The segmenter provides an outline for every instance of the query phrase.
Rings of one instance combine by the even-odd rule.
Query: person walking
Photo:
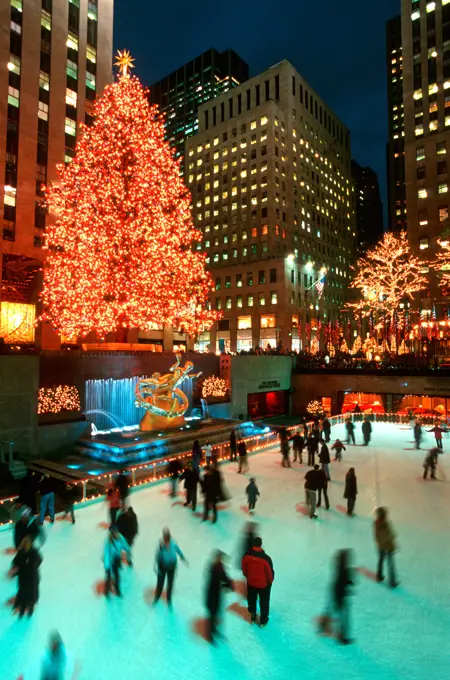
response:
[[[427,454],[424,461],[423,465],[424,469],[423,475],[423,479],[427,479],[428,475],[428,471],[430,470],[431,479],[436,479],[435,473],[437,465],[439,450],[438,448],[432,448]]]
[[[350,567],[350,551],[346,549],[338,551],[335,562],[336,566],[332,587],[332,598],[334,609],[339,618],[339,626],[338,639],[341,644],[348,644],[352,642],[349,636],[349,602],[350,588],[353,584],[352,575],[352,571]]]
[[[217,550],[208,568],[205,603],[208,614],[208,621],[207,636],[209,642],[214,643],[214,639],[218,633],[218,626],[222,600],[222,595],[224,587],[234,592],[234,584],[227,574],[224,567],[223,560],[223,551]]]
[[[436,446],[439,451],[443,451],[443,447],[442,434],[445,431],[437,424],[435,424],[435,426],[429,430],[426,431],[429,432],[433,432],[435,437],[436,442]]]
[[[377,577],[378,583],[384,580],[383,568],[384,560],[387,559],[388,566],[389,582],[390,587],[394,588],[398,586],[394,562],[394,553],[396,549],[396,545],[395,540],[396,536],[393,528],[391,524],[388,520],[388,513],[387,509],[383,507],[379,507],[376,511],[376,518],[374,522],[374,534],[379,556],[378,562]]]
[[[345,426],[347,431],[347,444],[353,443],[354,446],[356,444],[355,439],[355,426],[350,417],[346,420]]]
[[[129,493],[129,480],[126,473],[126,469],[122,469],[119,474],[116,480],[115,485],[119,491],[120,497],[120,507],[124,509]]]
[[[293,450],[293,461],[296,462],[298,458],[298,463],[302,464],[302,454],[304,446],[304,438],[301,434],[299,430],[292,436]]]
[[[344,497],[347,501],[347,516],[353,516],[357,493],[357,480],[355,470],[352,466],[348,471],[345,478],[345,484]]]
[[[49,646],[45,652],[41,662],[41,669],[40,680],[76,680],[79,672],[79,668],[67,654],[62,638],[58,632],[54,632],[50,635]],[[28,678],[25,674],[25,680]]]
[[[346,450],[346,448],[342,442],[338,439],[336,439],[336,440],[330,449],[335,451],[335,454],[334,461],[338,461],[341,462],[342,460],[342,450]]]
[[[126,553],[128,562],[131,563],[131,557],[130,546],[124,537],[120,534],[117,526],[113,523],[109,529],[108,535],[105,542],[103,554],[103,561],[106,574],[105,593],[106,597],[109,597],[112,583],[113,583],[117,596],[122,597],[120,586],[120,571],[122,563],[122,553]]]
[[[325,440],[328,444],[330,442],[331,434],[331,424],[327,417],[328,416],[325,416],[322,422],[322,432]]]
[[[202,455],[202,453],[200,445],[199,440],[195,440],[193,443],[192,454],[192,468],[199,474]]]
[[[246,492],[248,503],[248,509],[250,514],[254,513],[257,498],[260,494],[259,490],[256,484],[256,480],[253,476],[246,488]]]
[[[209,511],[212,510],[212,523],[216,523],[217,519],[217,502],[220,495],[220,478],[212,469],[208,467],[201,483],[204,497],[204,505],[203,522],[207,521],[209,515]]]
[[[40,506],[39,523],[42,527],[47,513],[50,517],[50,521],[53,525],[55,519],[54,500],[55,500],[54,489],[54,483],[48,474],[42,475],[39,485],[39,490],[41,495]]]
[[[167,470],[171,480],[170,495],[171,498],[175,498],[177,494],[177,486],[178,480],[180,473],[181,467],[181,462],[177,459],[171,459],[168,464]]]
[[[314,466],[315,462],[315,455],[317,451],[318,447],[318,443],[316,439],[310,434],[307,439],[306,446],[308,454],[308,466]]]
[[[14,558],[12,564],[12,574],[18,576],[18,591],[14,602],[13,609],[19,611],[19,618],[22,618],[27,609],[30,618],[39,599],[39,568],[42,562],[42,558],[39,552],[33,545],[31,537],[27,534],[23,539],[19,547],[18,553]]]
[[[157,573],[157,585],[153,603],[156,604],[160,599],[167,576],[167,603],[171,607],[173,586],[178,557],[188,566],[188,563],[178,544],[174,541],[168,528],[164,528],[162,534],[162,539],[159,541],[155,556],[155,561]]]
[[[78,491],[76,485],[69,482],[67,482],[65,487],[65,491],[63,499],[64,501],[64,519],[68,519],[67,518],[69,514],[72,524],[75,524],[74,505],[79,496]]]
[[[237,446],[236,433],[234,429],[233,429],[230,434],[229,442],[230,446],[230,459],[232,462],[236,460],[237,460]]]
[[[208,440],[205,446],[204,450],[206,466],[211,466],[212,461],[213,449],[211,444]]]
[[[108,504],[110,520],[110,525],[115,525],[117,515],[121,506],[121,502],[120,491],[116,485],[111,485],[107,491],[106,499]]]
[[[319,472],[319,465],[315,464],[313,470],[308,471],[305,476],[305,484],[304,486],[305,490],[306,504],[309,509],[310,519],[317,518],[317,515],[315,514],[317,498],[317,491],[321,484],[321,476]]]
[[[414,437],[416,445],[416,449],[420,449],[420,445],[422,437],[422,428],[419,420],[416,420],[415,423],[413,431],[414,433]]]
[[[321,445],[319,456],[319,462],[320,460],[322,470],[326,473],[328,481],[331,481],[329,466],[330,462],[330,455],[328,447],[323,438],[320,441],[320,447]]]
[[[249,468],[248,461],[247,449],[245,441],[241,439],[238,444],[237,448],[239,457],[239,464],[238,473],[244,473],[248,472]]]
[[[25,536],[29,536],[32,542],[39,538],[42,547],[45,541],[45,536],[44,531],[38,522],[35,516],[33,516],[30,508],[26,507],[21,509],[21,514],[14,527],[14,546],[17,551]]]
[[[318,489],[317,507],[321,507],[322,492],[323,494],[326,510],[329,510],[330,505],[328,495],[328,478],[325,470],[321,468],[318,472],[320,476],[320,483]]]
[[[184,504],[185,508],[190,505],[193,512],[195,512],[197,504],[197,495],[198,485],[200,481],[199,473],[192,468],[192,463],[188,463],[186,468],[180,476],[178,481],[181,482],[184,480],[184,486],[186,493],[186,500]]]
[[[370,442],[372,430],[372,426],[370,422],[366,416],[362,424],[362,429],[364,444],[364,446],[368,446],[369,442]]]
[[[271,589],[275,575],[271,558],[265,552],[262,547],[262,539],[256,536],[253,542],[253,548],[244,555],[242,562],[242,571],[247,581],[248,610],[250,614],[252,623],[256,622],[256,616],[257,602],[259,597],[260,613],[260,627],[265,627],[269,621],[270,601]]]
[[[289,455],[289,441],[286,435],[282,437],[280,442],[282,457],[282,467],[286,467],[290,468],[291,466]]]
[[[138,532],[138,522],[137,517],[132,507],[129,506],[121,510],[117,518],[117,527],[119,532],[127,542],[129,547],[128,561],[128,565],[132,567],[132,555],[131,551]]]

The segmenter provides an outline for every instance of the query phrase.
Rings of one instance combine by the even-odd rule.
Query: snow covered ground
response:
[[[7,579],[11,556],[6,554],[12,538],[9,532],[0,533],[0,679],[13,680],[38,663],[50,630],[59,630],[70,652],[81,662],[80,680],[127,679],[263,680],[294,677],[325,680],[362,679],[387,680],[450,677],[450,535],[449,488],[450,466],[446,453],[441,457],[437,482],[421,480],[424,451],[415,451],[411,431],[407,426],[375,424],[370,448],[348,446],[342,463],[332,463],[331,510],[319,509],[320,519],[312,521],[302,513],[304,465],[284,470],[275,450],[250,457],[251,474],[256,476],[261,493],[256,515],[265,549],[273,559],[276,575],[272,593],[270,624],[262,631],[246,621],[246,601],[240,594],[227,593],[222,628],[226,638],[214,648],[198,634],[203,612],[204,567],[213,548],[222,548],[229,556],[229,571],[234,579],[243,579],[236,566],[241,530],[248,518],[243,509],[246,477],[236,474],[236,464],[226,464],[222,469],[233,497],[229,508],[220,512],[217,525],[205,523],[167,496],[167,484],[159,484],[136,492],[131,499],[141,524],[134,555],[135,568],[122,570],[124,598],[111,597],[109,602],[96,591],[103,576],[101,559],[107,513],[103,502],[78,510],[76,526],[60,521],[48,527],[41,576],[41,596],[33,618],[15,619],[6,603],[15,593],[15,582]],[[315,618],[322,612],[327,596],[332,557],[337,548],[352,547],[359,572],[352,604],[352,632],[357,643],[346,648],[316,634]],[[153,566],[155,548],[163,525],[168,525],[189,560],[189,567],[180,564],[175,584],[173,612],[162,601],[153,609],[150,604],[155,581]],[[372,510],[379,504],[387,506],[398,535],[397,567],[401,585],[395,592],[371,579],[377,561],[372,536]],[[359,491],[354,519],[343,514],[343,479],[350,465],[356,468]],[[434,441],[428,433],[422,446],[429,449]],[[343,435],[342,427],[335,427],[331,436]],[[30,670],[24,680],[40,677]],[[450,440],[444,439],[444,450],[450,451]],[[361,443],[359,425],[356,443]]]

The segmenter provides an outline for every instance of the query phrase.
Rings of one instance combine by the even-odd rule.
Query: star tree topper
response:
[[[121,51],[119,49],[116,58],[115,65],[119,67],[120,74],[126,78],[128,74],[128,69],[134,68],[133,62],[136,61],[131,56],[130,51],[126,50]]]

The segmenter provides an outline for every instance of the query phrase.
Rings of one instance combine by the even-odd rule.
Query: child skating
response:
[[[249,483],[246,488],[246,492],[248,503],[249,514],[254,514],[255,507],[258,495],[260,497],[260,493],[256,484],[256,480],[252,477]]]

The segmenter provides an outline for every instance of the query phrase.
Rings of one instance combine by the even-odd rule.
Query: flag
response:
[[[319,299],[320,299],[323,293],[324,287],[325,275],[324,275],[315,283],[315,287],[318,293]]]

